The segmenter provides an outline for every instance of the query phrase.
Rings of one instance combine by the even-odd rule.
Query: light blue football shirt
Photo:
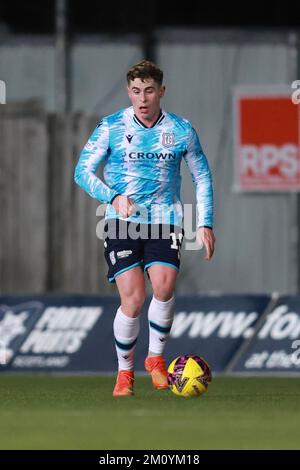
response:
[[[196,132],[189,121],[174,114],[162,111],[156,123],[150,128],[145,127],[134,114],[133,107],[129,107],[104,118],[97,126],[82,151],[75,172],[75,182],[92,197],[103,203],[108,203],[105,215],[105,219],[121,218],[110,203],[117,194],[125,195],[131,198],[135,204],[136,212],[124,220],[140,223],[170,223],[181,227],[183,223],[183,208],[180,199],[181,178],[180,169],[182,158],[186,161],[195,184],[198,214],[197,226],[213,227],[213,199],[212,178],[210,169]],[[97,177],[96,172],[102,162],[104,181]]]

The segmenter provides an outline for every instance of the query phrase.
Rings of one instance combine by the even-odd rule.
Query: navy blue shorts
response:
[[[108,265],[108,272],[107,277],[110,282],[115,282],[115,278],[120,274],[136,266],[140,266],[145,272],[152,264],[163,264],[179,270],[180,266],[180,251],[184,235],[184,229],[175,225],[157,224],[139,224],[118,219],[108,219],[104,228],[104,253],[106,261]]]

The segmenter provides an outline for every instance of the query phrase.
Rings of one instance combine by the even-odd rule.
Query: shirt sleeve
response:
[[[109,146],[109,127],[107,121],[104,120],[99,123],[87,142],[82,151],[78,162],[75,169],[74,178],[75,182],[92,197],[103,203],[109,203],[119,194],[107,186],[96,174],[100,164],[108,154]]]
[[[187,149],[184,158],[188,166],[192,176],[192,179],[196,187],[196,195],[198,215],[197,227],[206,227],[213,228],[213,195],[212,176],[207,159],[203,151],[196,131],[191,126],[189,133]]]

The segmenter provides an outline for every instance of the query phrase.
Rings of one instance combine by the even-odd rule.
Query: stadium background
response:
[[[212,168],[215,188],[216,254],[210,264],[203,261],[203,252],[183,251],[181,272],[177,290],[181,313],[233,312],[258,312],[255,332],[278,305],[288,305],[283,313],[288,315],[261,347],[249,339],[244,331],[233,344],[234,332],[225,339],[222,324],[213,337],[202,330],[196,346],[187,333],[170,353],[191,347],[206,357],[212,354],[215,371],[232,372],[246,350],[259,354],[278,349],[272,336],[280,334],[281,367],[254,369],[259,376],[287,370],[297,376],[300,368],[283,365],[293,341],[298,338],[299,310],[299,197],[297,192],[236,192],[234,185],[234,141],[233,96],[235,88],[242,85],[289,85],[300,77],[299,7],[281,1],[236,5],[228,3],[216,6],[189,1],[180,9],[169,3],[104,5],[93,1],[49,1],[2,2],[0,16],[0,79],[6,82],[7,103],[0,107],[1,230],[0,235],[0,340],[3,346],[9,329],[12,340],[9,346],[15,357],[40,318],[32,308],[40,308],[40,316],[47,305],[80,307],[97,303],[107,309],[105,334],[101,324],[75,372],[114,371],[115,362],[103,347],[102,334],[109,345],[109,314],[117,300],[115,287],[107,283],[102,244],[95,235],[97,204],[73,184],[73,170],[81,149],[98,118],[127,105],[125,75],[129,66],[145,57],[156,61],[164,71],[167,91],[163,106],[168,110],[186,117],[194,123]],[[200,402],[179,403],[174,397],[150,394],[148,378],[141,377],[136,389],[141,395],[134,404],[113,404],[111,397],[112,377],[70,377],[28,374],[33,371],[58,371],[54,368],[27,367],[27,374],[7,374],[17,369],[10,364],[0,364],[0,379],[3,392],[1,448],[276,448],[298,448],[297,425],[299,402],[299,378],[241,378],[216,377],[207,396]],[[195,202],[194,190],[187,169],[183,166],[182,202]],[[107,360],[104,367],[88,367],[99,343]],[[17,331],[8,325],[9,319],[25,313],[23,324]],[[157,438],[155,416],[161,413],[164,418],[160,425],[165,438]],[[205,432],[195,417],[207,420]],[[24,419],[16,427],[15,418],[20,412]],[[228,361],[224,365],[223,346],[228,352]],[[120,423],[118,434],[111,423],[116,421]],[[85,431],[85,436],[74,432],[75,427]],[[91,416],[96,416],[99,422],[91,424]]]

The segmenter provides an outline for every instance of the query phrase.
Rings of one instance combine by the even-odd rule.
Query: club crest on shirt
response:
[[[162,133],[162,145],[167,148],[172,147],[175,143],[175,134],[173,133]]]

